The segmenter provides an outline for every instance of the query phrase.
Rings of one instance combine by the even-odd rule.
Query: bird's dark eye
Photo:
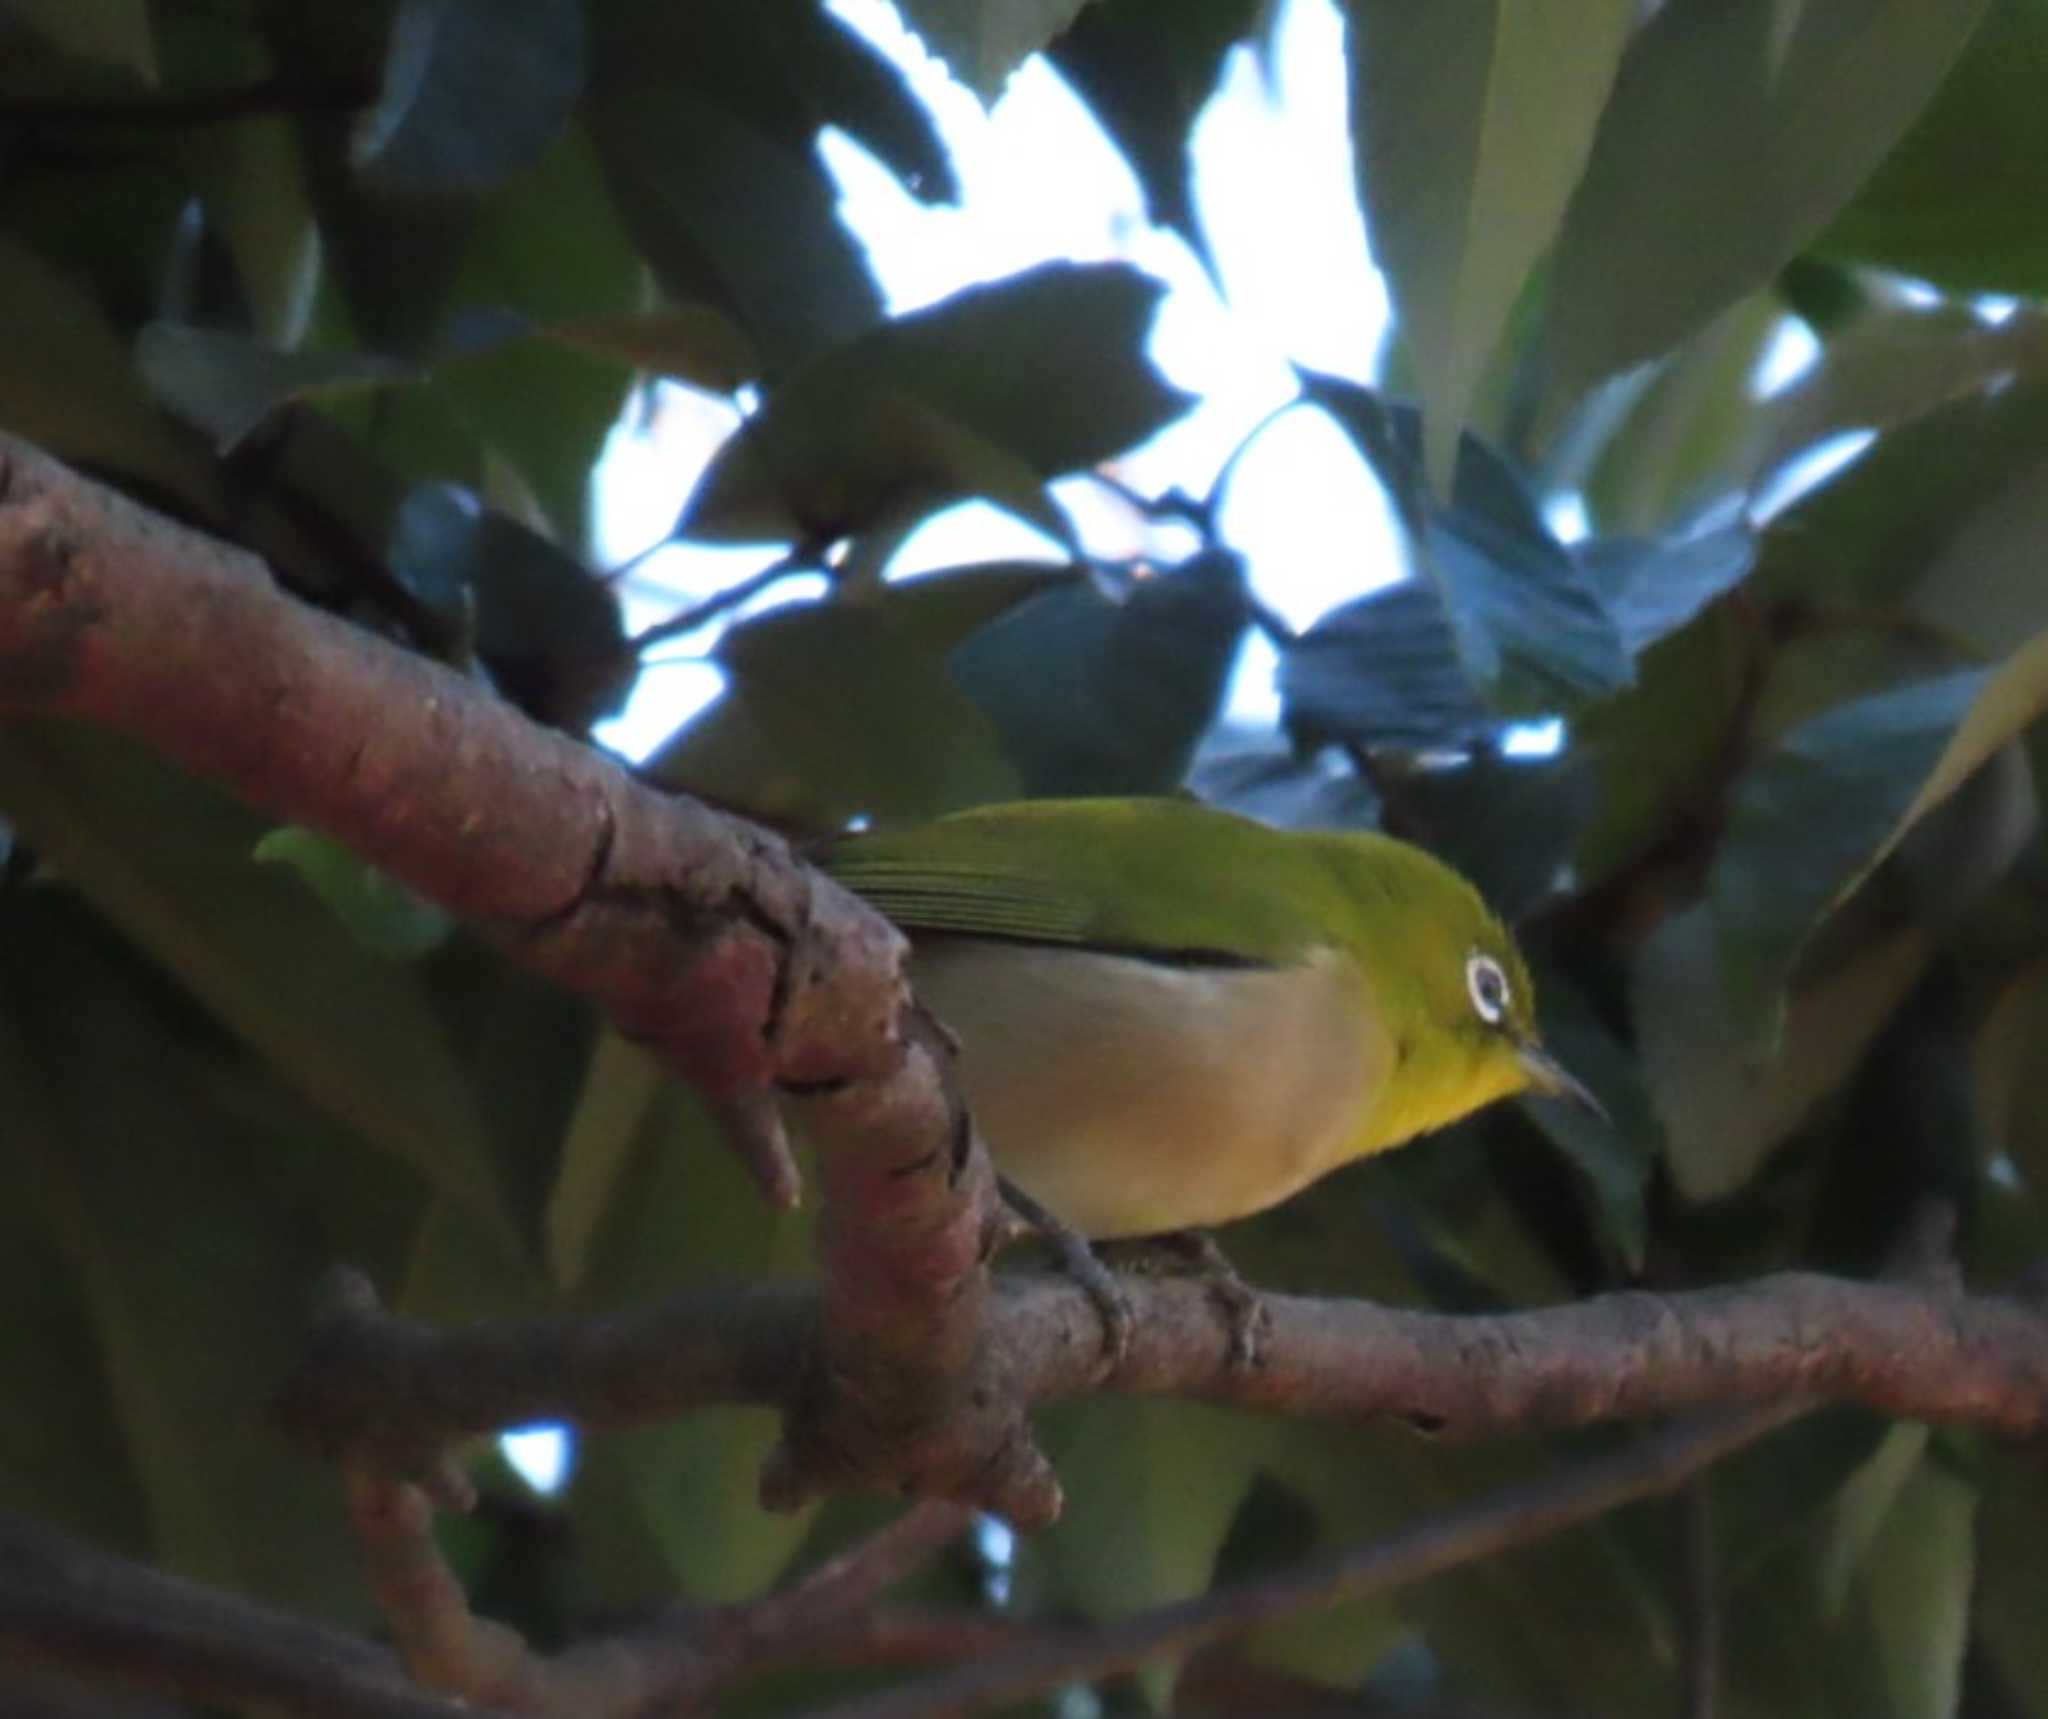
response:
[[[1469,994],[1476,1012],[1487,1024],[1498,1024],[1506,1017],[1511,1000],[1511,988],[1506,974],[1499,962],[1490,956],[1476,952],[1467,957],[1466,974]]]

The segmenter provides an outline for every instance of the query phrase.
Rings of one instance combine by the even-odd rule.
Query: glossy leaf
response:
[[[1980,27],[1924,112],[1840,216],[1815,240],[1815,249],[1828,256],[1871,263],[1955,290],[2039,296],[2048,285],[2048,243],[2027,211],[2036,206],[2044,187],[2039,164],[2048,159],[2048,126],[2033,73],[2048,53],[2048,13],[2034,0],[1993,0]]]
[[[1752,1018],[1735,1010],[1727,992],[1717,928],[1709,908],[1699,904],[1670,917],[1637,951],[1631,975],[1631,1006],[1643,1076],[1665,1133],[1667,1161],[1679,1193],[1696,1202],[1723,1199],[1742,1187],[1824,1096],[1836,1090],[1918,977],[1928,959],[1926,938],[1914,930],[1873,945],[1838,969],[1790,993],[1775,1050],[1760,1045]]]
[[[331,392],[373,388],[415,379],[412,367],[374,353],[343,351],[281,351],[232,334],[160,321],[145,328],[137,340],[136,361],[140,375],[157,399],[175,414],[207,432],[221,453],[231,452],[285,402]]]
[[[1814,718],[1789,734],[1740,781],[1708,885],[1736,1006],[1774,1037],[1783,985],[1817,926],[1862,884],[1922,817],[2048,707],[2048,634],[2024,646],[1995,670],[1965,670],[1863,698]]]
[[[739,322],[774,374],[784,374],[879,320],[881,304],[850,235],[839,224],[829,193],[803,156],[790,153],[708,102],[648,100],[637,106],[615,105],[594,122],[618,203],[630,229],[668,293],[683,299],[710,296]],[[774,222],[750,218],[742,211],[777,210]]]
[[[1202,735],[1216,718],[1250,615],[1243,565],[1234,556],[1218,551],[1140,581],[1114,598],[1092,582],[1072,581],[1021,602],[955,646],[947,660],[952,678],[996,727],[1029,795],[1162,794],[1180,787]]]
[[[1593,392],[1560,432],[1546,459],[1546,476],[1554,489],[1580,489],[1591,520],[1604,532],[1641,535],[1692,528],[1701,517],[1724,517],[1739,501],[1749,475],[1737,461],[1760,413],[1753,386],[1765,357],[1787,330],[1784,309],[1774,292],[1750,293],[1689,336],[1664,362],[1611,379]]]
[[[1996,324],[1953,306],[1881,312],[1862,317],[1829,339],[1810,374],[1751,413],[1742,464],[1759,478],[1767,477],[1804,451],[1840,433],[1861,429],[1882,429],[1921,418],[1951,404],[2048,372],[2048,318],[2022,309]]]
[[[373,184],[408,193],[474,193],[485,191],[536,162],[566,125],[581,89],[584,65],[583,15],[580,0],[401,0],[392,21],[379,103],[359,118],[351,149],[352,162]]]
[[[284,826],[265,835],[252,850],[255,859],[286,864],[298,873],[352,935],[377,954],[403,960],[426,953],[448,938],[454,926],[445,913],[327,837],[298,826]]]
[[[1499,711],[1545,714],[1626,685],[1634,675],[1622,641],[1590,583],[1547,525],[1523,481],[1500,456],[1470,435],[1461,442],[1456,478],[1448,506],[1434,501],[1423,473],[1420,414],[1346,381],[1302,372],[1303,392],[1346,431],[1389,489],[1410,536],[1413,553],[1440,591],[1461,662],[1474,683]]]
[[[1706,606],[1741,583],[1753,568],[1758,554],[1757,534],[1746,522],[1693,533],[1656,539],[1611,536],[1589,539],[1580,549],[1580,559],[1631,655],[1636,656],[1685,626]]]
[[[1775,0],[1671,0],[1631,42],[1560,238],[1552,285],[1550,332],[1555,392],[1566,400],[1604,376],[1657,357],[1744,293],[1768,279],[1841,209],[1923,109],[1986,11],[1986,0],[1807,0],[1788,43],[1782,42]],[[1782,62],[1773,66],[1774,34],[1782,43]]]
[[[783,609],[736,627],[721,640],[716,657],[729,678],[726,695],[655,754],[644,767],[651,779],[804,828],[834,830],[854,815],[904,822],[987,801],[1018,797],[1022,783],[994,722],[971,700],[947,668],[947,655],[959,641],[998,615],[1071,576],[1043,567],[997,565],[888,586],[871,601],[839,601]]]
[[[1353,0],[1348,9],[1352,112],[1361,186],[1376,257],[1385,271],[1425,409],[1425,465],[1437,493],[1449,494],[1471,403],[1526,277],[1554,237],[1587,156],[1636,13],[1629,0],[1599,0],[1577,7],[1568,30],[1533,0],[1443,0],[1420,8],[1394,0]]]
[[[684,509],[680,532],[713,541],[835,540],[910,508],[927,511],[964,496],[985,495],[1062,540],[1068,529],[1041,489],[1045,479],[1099,462],[1147,437],[1180,415],[1190,401],[1157,377],[1142,349],[1162,288],[1150,278],[1120,266],[1053,263],[960,294],[897,319],[828,354],[777,391],[718,452]],[[1031,388],[1016,387],[1020,372],[1033,376]]]
[[[1031,54],[1040,50],[1069,26],[1089,0],[903,0],[902,13],[935,55],[986,103],[993,102],[1016,67]]]
[[[1941,406],[1881,437],[1864,457],[1773,520],[1754,579],[1761,596],[1867,606],[1895,601],[1924,576],[1937,555],[1958,536],[1957,524],[2010,488],[2025,486],[2048,455],[2048,381],[2020,380],[2013,386]],[[1978,642],[1988,652],[2009,646],[2013,633],[2008,629]]]
[[[1414,749],[1458,748],[1497,741],[1507,724],[1480,700],[1461,662],[1440,591],[1430,581],[1410,579],[1338,606],[1284,648],[1278,680],[1288,732],[1301,746],[1332,741]]]

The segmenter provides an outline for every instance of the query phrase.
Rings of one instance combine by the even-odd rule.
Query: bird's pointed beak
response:
[[[1535,1091],[1540,1095],[1564,1101],[1610,1125],[1612,1119],[1603,1103],[1587,1086],[1560,1063],[1539,1043],[1531,1039],[1518,1044],[1517,1053]]]

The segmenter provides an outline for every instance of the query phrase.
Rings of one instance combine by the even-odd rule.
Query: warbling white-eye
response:
[[[963,1089],[1000,1172],[1069,1227],[1092,1239],[1145,1236],[1220,1224],[1270,1207],[1326,1173],[1529,1088],[1600,1108],[1538,1042],[1528,969],[1510,934],[1461,876],[1421,849],[1378,833],[1289,833],[1184,799],[1091,799],[992,805],[912,828],[846,837],[823,852],[824,867],[911,934],[915,991],[959,1037]]]

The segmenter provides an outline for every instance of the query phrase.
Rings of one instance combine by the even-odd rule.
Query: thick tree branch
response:
[[[1458,1317],[1355,1302],[1270,1296],[1258,1366],[1233,1365],[1226,1326],[1204,1285],[1178,1280],[1126,1279],[1137,1320],[1128,1356],[1113,1374],[1100,1373],[1098,1316],[1083,1292],[1060,1279],[1005,1274],[991,1304],[989,1351],[1003,1360],[994,1384],[1006,1399],[1030,1403],[1095,1388],[1193,1397],[1274,1411],[1363,1421],[1392,1416],[1453,1438],[1519,1433],[1806,1397],[1851,1400],[1899,1417],[1973,1423],[2017,1439],[2048,1435],[2048,1305],[2033,1297],[1966,1295],[1951,1284],[1874,1282],[1787,1272],[1739,1284],[1677,1293],[1622,1292],[1549,1309]],[[788,1358],[800,1351],[817,1304],[804,1289],[780,1285],[688,1296],[613,1318],[511,1322],[437,1331],[398,1319],[357,1298],[329,1317],[280,1407],[289,1428],[329,1452],[402,1470],[457,1439],[527,1420],[557,1418],[596,1428],[670,1416],[709,1402],[786,1402]],[[970,1420],[961,1436],[974,1449],[978,1431]]]
[[[285,595],[255,558],[152,513],[0,434],[0,712],[74,717],[124,734],[277,817],[326,831],[488,935],[520,961],[590,1000],[709,1098],[773,1195],[795,1196],[776,1100],[799,1092],[821,1164],[825,1293],[776,1488],[790,1499],[900,1453],[909,1480],[1039,1521],[1057,1510],[1057,1491],[1017,1416],[978,1415],[984,1446],[965,1461],[954,1438],[935,1456],[929,1436],[979,1393],[986,1269],[997,1207],[991,1176],[952,1087],[947,1043],[908,996],[898,932],[759,828],[643,786],[599,752],[534,724],[476,683]]]

